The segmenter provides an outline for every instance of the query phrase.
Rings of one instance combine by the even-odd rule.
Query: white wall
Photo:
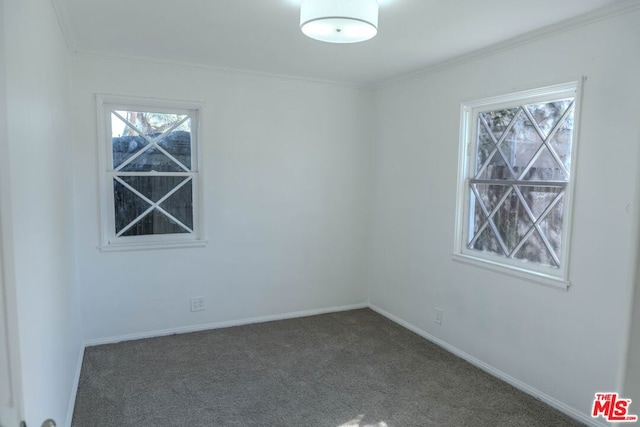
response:
[[[587,415],[596,391],[621,389],[630,313],[630,298],[635,276],[637,221],[637,165],[640,135],[640,88],[638,84],[640,25],[640,12],[636,11],[531,42],[527,44],[464,63],[381,86],[376,93],[377,135],[374,166],[372,283],[370,293],[371,303],[543,394]],[[584,87],[578,158],[575,168],[576,186],[570,278],[572,285],[568,293],[452,261],[461,102],[566,81],[581,75],[588,77]],[[444,309],[442,327],[433,323],[434,307]]]
[[[40,425],[44,419],[52,417],[61,425],[65,424],[73,388],[81,343],[78,296],[75,277],[75,264],[73,214],[72,147],[70,143],[70,106],[69,55],[50,0],[5,0],[2,26],[6,65],[6,92],[8,149],[2,151],[3,179],[8,178],[10,182],[3,182],[3,246],[11,274],[9,286],[14,291],[20,342],[19,348],[23,398],[23,415],[28,425]]]
[[[178,328],[362,303],[366,301],[364,274],[368,187],[369,145],[363,136],[363,123],[367,97],[356,87],[119,59],[78,55],[73,60],[73,104],[76,181],[78,251],[85,338],[90,341]],[[202,120],[202,168],[205,199],[205,223],[209,245],[203,248],[101,253],[98,249],[99,227],[95,93],[200,101],[206,104]],[[205,312],[189,312],[190,296],[205,296]]]
[[[16,373],[20,370],[12,367],[19,365],[19,357],[17,337],[17,316],[15,308],[15,286],[12,267],[12,233],[10,225],[10,176],[9,169],[10,165],[8,156],[1,154],[0,159],[0,426],[20,425],[20,405],[15,396],[21,396],[19,377]],[[4,31],[0,31],[0,153],[7,153],[9,148],[7,130],[6,80],[4,46],[5,35]],[[4,22],[4,5],[0,0],[0,22]]]

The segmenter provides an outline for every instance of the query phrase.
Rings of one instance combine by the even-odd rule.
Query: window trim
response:
[[[207,243],[204,227],[204,193],[202,187],[201,144],[202,136],[202,112],[205,105],[200,102],[136,97],[106,94],[96,94],[99,186],[99,198],[100,242],[97,249],[104,252],[119,251],[161,249],[188,247],[204,247]],[[167,234],[136,236],[115,236],[115,220],[112,176],[114,172],[111,148],[111,131],[109,127],[111,110],[119,109],[131,111],[147,111],[190,114],[192,121],[192,159],[194,208],[193,213],[193,233],[185,234]]]
[[[583,77],[568,82],[479,99],[463,101],[461,105],[460,137],[458,159],[457,193],[455,219],[454,249],[451,255],[453,260],[562,290],[568,290],[571,284],[569,278],[571,251],[571,238],[572,234],[574,189],[576,180],[581,98]],[[562,238],[562,249],[559,268],[546,267],[468,249],[465,243],[469,230],[470,189],[471,169],[474,165],[473,157],[475,153],[476,139],[476,117],[478,112],[496,108],[506,108],[510,105],[517,106],[547,100],[551,96],[566,96],[573,96],[575,100],[574,123],[571,156],[571,170],[565,193]]]

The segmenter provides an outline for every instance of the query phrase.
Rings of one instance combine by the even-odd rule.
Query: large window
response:
[[[575,154],[576,128],[577,82],[466,103],[462,110],[462,132],[458,218],[455,255],[462,259],[479,262],[486,266],[535,278],[546,283],[563,287],[568,286],[568,262],[572,173]]]
[[[173,102],[150,101],[98,96],[99,119],[101,124],[101,167],[103,219],[103,237],[102,248],[140,248],[202,244],[202,231],[199,222],[200,214],[198,144],[199,111],[197,107],[181,105]]]

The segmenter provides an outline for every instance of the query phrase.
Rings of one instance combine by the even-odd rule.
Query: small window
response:
[[[462,133],[457,233],[455,254],[463,259],[480,262],[484,265],[537,278],[541,281],[566,288],[568,284],[567,267],[569,251],[570,207],[576,136],[577,83],[567,84],[466,103],[462,106]]]
[[[103,228],[102,249],[125,249],[192,245],[203,243],[199,209],[200,203],[198,148],[199,108],[192,106],[178,105],[172,102],[149,101],[99,96],[98,100],[99,122],[105,126],[100,132],[101,145]]]

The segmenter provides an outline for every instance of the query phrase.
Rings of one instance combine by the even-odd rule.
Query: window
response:
[[[198,148],[199,107],[173,102],[134,100],[120,97],[98,96],[98,108],[100,131],[103,230],[102,249],[134,249],[174,246],[192,246],[204,243],[199,211],[200,203]]]
[[[579,83],[566,84],[466,103],[462,107],[461,153],[456,242],[454,256],[458,259],[493,268],[562,288],[567,287],[572,172],[575,157],[577,92]]]

